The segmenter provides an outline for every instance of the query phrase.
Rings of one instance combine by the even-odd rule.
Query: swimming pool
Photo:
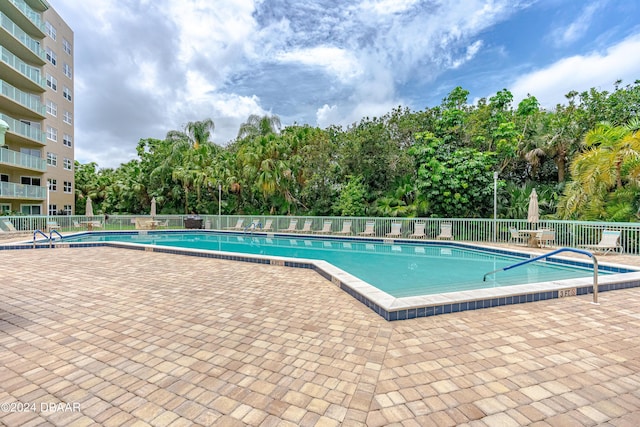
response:
[[[314,269],[329,280],[388,320],[396,320],[584,294],[591,293],[593,281],[592,263],[556,257],[549,261],[532,263],[526,266],[497,274],[486,282],[481,281],[484,274],[530,257],[529,254],[454,242],[440,242],[307,236],[256,233],[252,235],[240,233],[203,231],[193,232],[176,231],[146,232],[101,232],[87,233],[64,239],[63,246],[105,245],[182,254]],[[600,291],[636,286],[640,286],[640,274],[625,266],[601,266]],[[461,274],[470,271],[470,276]]]
[[[268,237],[264,235],[234,235],[205,232],[165,233],[139,234],[107,234],[84,236],[65,240],[70,241],[117,241],[175,247],[314,260],[324,260],[397,298],[421,295],[429,295],[493,287],[535,283],[556,280],[593,277],[593,269],[581,266],[538,261],[522,267],[492,275],[489,281],[483,281],[484,273],[503,268],[522,260],[520,257],[473,248],[439,244],[386,243],[382,241],[355,241],[351,239],[321,238],[317,236],[302,238],[288,236]],[[608,274],[607,270],[601,269],[600,274]]]

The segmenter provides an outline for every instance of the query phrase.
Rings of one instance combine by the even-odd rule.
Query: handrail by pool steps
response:
[[[61,241],[64,237],[56,230],[51,230],[48,237],[43,231],[38,229],[33,232],[33,243],[34,249],[36,246],[36,236],[39,234],[43,236],[49,243],[49,248],[53,247],[53,242],[54,238],[53,235],[54,233],[58,235]]]
[[[596,256],[591,252],[585,250],[573,248],[563,247],[548,253],[516,263],[512,265],[489,272],[482,277],[485,282],[488,275],[494,274],[500,271],[505,271],[536,261],[541,260],[562,252],[572,252],[589,256],[593,259],[594,274],[593,283],[593,303],[598,304],[598,264]]]

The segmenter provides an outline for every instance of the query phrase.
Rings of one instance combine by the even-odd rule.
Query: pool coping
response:
[[[254,254],[243,254],[211,250],[159,246],[139,243],[105,242],[68,243],[63,241],[53,241],[53,248],[69,247],[74,248],[104,246],[119,248],[256,263],[298,268],[307,268],[315,271],[388,321],[402,320],[507,305],[589,294],[593,293],[593,277],[581,278],[496,287],[409,297],[395,297],[375,287],[326,261]],[[348,236],[312,235],[288,233],[254,233],[254,235],[273,237],[288,237],[381,243],[386,244],[433,245],[472,249],[525,258],[531,258],[541,255],[528,252],[462,242],[427,240],[395,239]],[[608,275],[598,275],[598,292],[603,292],[640,286],[640,269],[631,266],[609,263],[599,263],[599,267],[617,273]],[[28,241],[0,245],[0,249],[50,248],[49,243]],[[73,233],[64,237],[101,234],[154,234],[155,231],[102,231]],[[557,263],[593,267],[592,263],[566,257],[553,256],[548,259]],[[220,234],[247,236],[243,233],[221,230],[158,230],[162,233],[210,232]]]

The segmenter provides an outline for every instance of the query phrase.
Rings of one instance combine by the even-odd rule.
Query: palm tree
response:
[[[265,136],[272,133],[275,134],[279,133],[281,127],[281,123],[279,117],[275,115],[268,116],[268,115],[261,116],[253,114],[249,116],[246,122],[241,125],[238,134],[237,138],[242,139],[248,137]]]

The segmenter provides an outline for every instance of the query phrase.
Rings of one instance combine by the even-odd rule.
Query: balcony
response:
[[[47,167],[46,160],[38,157],[7,149],[0,149],[0,165],[13,167],[21,169],[27,169],[40,172],[46,172]]]
[[[46,89],[46,79],[43,77],[40,69],[27,64],[4,47],[0,46],[0,78],[16,86],[22,87],[27,90],[35,92],[44,92]]]
[[[2,37],[2,44],[8,47],[11,51],[16,53],[20,57],[27,57],[36,64],[44,65],[46,56],[44,51],[40,45],[40,41],[34,39],[12,21],[8,15],[0,12],[0,34]]]
[[[23,0],[9,0],[28,20],[35,29],[41,33],[44,38],[45,32],[45,26],[41,18],[41,14],[35,11]]]
[[[7,134],[7,138],[10,138],[12,133],[18,136],[22,143],[44,145],[46,145],[45,133],[40,129],[17,120],[7,115],[0,113],[0,119],[4,120],[9,125],[9,129]]]
[[[46,199],[47,191],[46,187],[12,183],[10,182],[0,182],[0,199],[12,199],[35,200],[42,201]]]
[[[0,95],[1,95],[15,102],[7,102],[5,107],[7,111],[18,116],[30,117],[39,120],[41,120],[45,118],[46,107],[40,102],[40,96],[33,94],[24,92],[18,89],[4,81],[0,79]]]

